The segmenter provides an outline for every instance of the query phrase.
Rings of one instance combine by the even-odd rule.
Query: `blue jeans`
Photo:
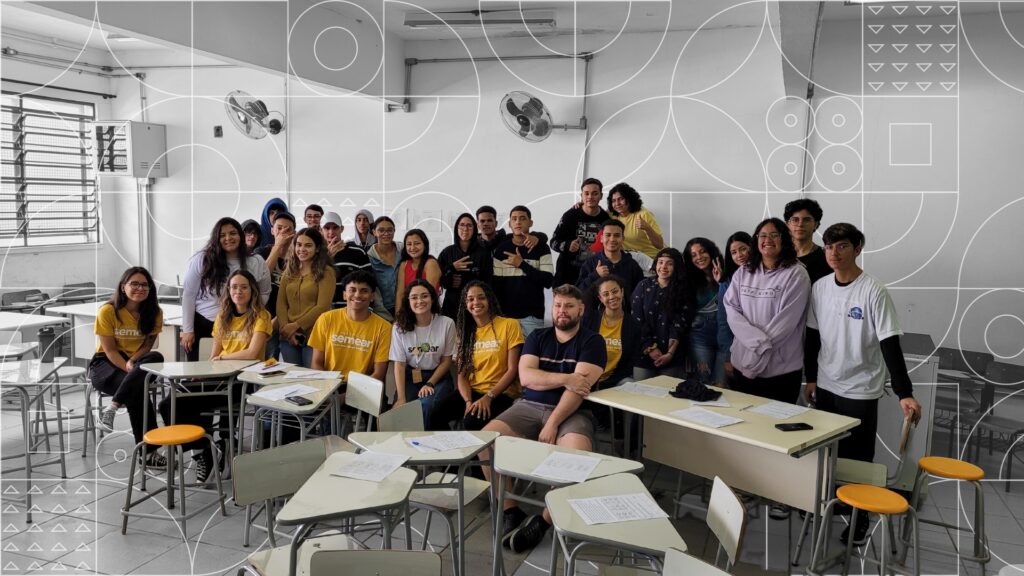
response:
[[[310,347],[305,345],[301,346],[297,346],[293,345],[286,340],[281,339],[279,343],[282,359],[285,362],[292,363],[307,368],[311,367],[312,363],[312,355],[313,351]]]
[[[405,374],[405,396],[407,403],[419,399],[422,407],[424,426],[426,430],[448,430],[447,422],[445,422],[446,404],[455,392],[455,387],[451,377],[448,373],[434,385],[434,393],[419,397],[419,392],[425,382],[433,376],[434,370],[421,370],[423,381],[419,383],[413,383],[412,370],[407,364]]]
[[[529,336],[530,333],[536,330],[544,328],[545,323],[543,319],[530,316],[518,319],[524,339]]]
[[[720,353],[718,346],[718,337],[717,312],[710,313],[698,313],[694,319],[688,337],[687,373],[697,378],[701,383],[716,385],[724,382],[724,352]]]

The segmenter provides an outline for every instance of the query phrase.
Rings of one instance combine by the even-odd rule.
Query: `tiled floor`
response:
[[[129,434],[108,435],[84,458],[80,456],[81,434],[73,434],[70,439],[71,453],[67,455],[67,480],[60,480],[58,467],[49,466],[34,474],[33,523],[26,524],[24,506],[10,501],[25,491],[24,472],[6,472],[21,460],[5,460],[0,492],[0,574],[136,574],[197,575],[234,574],[250,552],[267,545],[264,533],[254,532],[252,548],[241,547],[244,513],[229,501],[225,518],[214,509],[190,521],[187,541],[172,522],[134,518],[129,521],[127,535],[120,534],[120,509],[124,502],[124,484],[128,470],[126,455],[132,448]],[[733,572],[738,574],[803,573],[809,553],[805,547],[800,566],[789,567],[787,556],[799,537],[800,519],[794,514],[790,522],[769,520],[763,505],[749,519],[740,563]],[[992,575],[1006,564],[1024,564],[1024,481],[1017,480],[1012,492],[1005,492],[1005,481],[985,482],[987,526],[993,558],[985,572]],[[921,512],[922,517],[965,523],[972,521],[973,495],[968,487],[962,487],[958,505],[957,485],[946,482],[933,484],[929,501]],[[688,512],[674,522],[692,552],[713,560],[716,546],[699,512]],[[505,554],[507,572],[521,575],[546,574],[551,544],[549,538],[528,555]],[[485,526],[467,540],[467,575],[488,574],[491,568],[490,530]],[[643,477],[664,508],[671,511],[671,496],[676,484],[676,473],[651,464]],[[982,574],[976,565],[933,554],[923,554],[922,574]],[[18,412],[2,413],[2,451],[4,455],[20,452],[22,439]],[[431,546],[442,555],[446,575],[452,571],[445,528],[437,518],[430,532]],[[935,527],[922,527],[922,542],[948,548],[955,536]],[[998,448],[990,455],[982,449],[980,463],[993,477],[1003,456]],[[598,574],[598,564],[611,556],[600,552],[579,565],[580,574]],[[65,404],[80,414],[82,393],[76,391],[65,395]],[[469,516],[486,522],[486,502],[474,502]],[[420,545],[424,518],[414,517],[414,544]],[[944,453],[946,438],[937,431],[933,445],[936,453]],[[209,502],[210,494],[190,495],[189,503]],[[138,509],[159,512],[163,507],[152,500]],[[700,508],[699,496],[686,496],[689,508]],[[396,530],[395,547],[404,547],[403,530]],[[852,573],[873,573],[870,568],[853,567]],[[378,537],[366,535],[366,544],[376,546]],[[119,416],[117,426],[128,427],[127,416]]]

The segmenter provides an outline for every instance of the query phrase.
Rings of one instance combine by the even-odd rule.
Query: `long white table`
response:
[[[784,421],[750,412],[749,408],[770,402],[764,398],[724,389],[721,399],[730,403],[731,407],[705,407],[712,411],[741,418],[743,422],[720,428],[709,427],[673,416],[670,412],[691,407],[692,401],[671,397],[647,396],[612,388],[593,393],[588,397],[590,401],[643,417],[643,457],[704,478],[721,477],[729,486],[813,513],[820,511],[832,492],[837,444],[860,420],[813,409]],[[641,384],[672,390],[680,380],[660,375]],[[774,427],[784,422],[806,422],[814,428],[805,431],[783,432]],[[817,532],[817,513],[812,534]]]
[[[59,315],[72,320],[72,338],[75,358],[84,359],[91,359],[96,352],[96,339],[94,335],[94,324],[99,308],[107,302],[90,302],[86,303],[47,308],[47,315]],[[164,327],[170,326],[174,329],[162,331],[153,350],[161,353],[169,361],[178,359],[178,343],[181,324],[180,319],[182,315],[181,306],[172,304],[160,304],[164,317]]]
[[[0,332],[17,331],[21,332],[23,342],[30,342],[39,341],[36,333],[38,329],[47,326],[54,326],[62,324],[64,320],[60,318],[36,314],[27,314],[12,312],[0,311]],[[6,340],[0,343],[9,344]]]

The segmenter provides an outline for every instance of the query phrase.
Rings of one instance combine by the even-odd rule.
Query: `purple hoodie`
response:
[[[743,266],[735,272],[725,297],[728,324],[734,335],[731,351],[731,363],[748,378],[771,377],[802,369],[804,326],[808,307],[811,285],[806,269],[799,263],[788,267],[765,270],[762,265],[753,273]]]

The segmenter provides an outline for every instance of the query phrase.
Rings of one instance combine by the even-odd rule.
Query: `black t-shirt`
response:
[[[607,351],[604,339],[597,332],[581,327],[573,338],[563,343],[558,341],[555,328],[551,327],[533,331],[527,338],[521,354],[539,357],[539,367],[542,371],[566,374],[574,373],[578,362],[593,364],[604,369],[607,362]],[[538,391],[523,387],[523,399],[551,405],[557,405],[565,388]]]
[[[348,242],[345,247],[334,255],[333,259],[336,275],[336,288],[333,299],[333,303],[335,307],[340,307],[345,305],[343,294],[343,280],[347,274],[357,270],[364,270],[372,272],[370,261],[366,253],[355,244]]]
[[[797,258],[806,268],[812,284],[819,279],[832,273],[833,271],[826,261],[824,250],[820,246],[815,245],[813,250],[807,254]]]

